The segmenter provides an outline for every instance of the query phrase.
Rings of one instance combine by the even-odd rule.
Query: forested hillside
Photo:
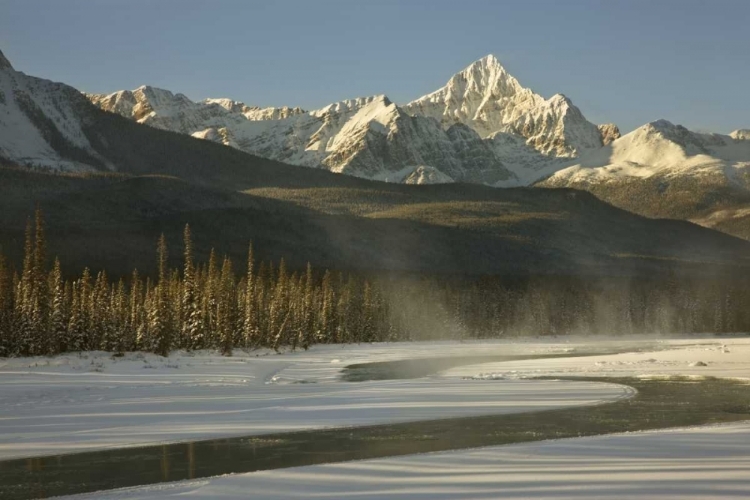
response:
[[[750,296],[746,276],[718,275],[710,278],[669,275],[658,279],[639,279],[569,276],[538,278],[465,277],[430,274],[343,272],[321,269],[289,270],[284,260],[257,263],[250,245],[244,274],[238,271],[242,266],[212,249],[207,263],[195,261],[191,228],[185,225],[182,246],[172,251],[181,255],[182,265],[178,270],[168,265],[169,248],[163,235],[158,241],[155,254],[158,272],[153,278],[133,270],[129,277],[112,280],[104,270],[95,273],[86,267],[79,277],[65,278],[58,258],[49,269],[48,248],[41,211],[37,210],[35,220],[26,225],[23,266],[18,272],[0,253],[0,356],[45,355],[84,350],[126,351],[141,350],[167,355],[173,349],[215,348],[228,355],[236,348],[307,348],[314,343],[341,343],[420,339],[505,337],[525,335],[663,333],[747,331],[750,327]]]
[[[207,261],[211,247],[220,248],[236,262],[243,262],[248,240],[254,241],[259,259],[276,261],[283,257],[291,268],[302,270],[308,261],[316,268],[405,271],[479,275],[576,274],[621,276],[650,275],[672,270],[710,275],[723,269],[746,266],[750,255],[749,243],[681,221],[650,220],[607,205],[589,194],[572,190],[498,189],[472,185],[408,186],[366,181],[320,171],[343,185],[278,187],[286,179],[282,172],[242,192],[194,183],[170,176],[111,174],[56,174],[9,168],[0,170],[0,243],[13,263],[22,261],[24,221],[37,205],[44,210],[49,227],[48,236],[67,273],[80,273],[84,267],[106,270],[112,277],[126,276],[136,267],[145,274],[154,275],[153,243],[163,232],[170,247],[181,246],[183,226],[188,222],[200,238],[196,242],[196,257]],[[183,140],[244,154],[225,147],[181,136]],[[169,264],[179,266],[178,254],[172,254]],[[255,175],[253,165],[246,166],[249,178]]]

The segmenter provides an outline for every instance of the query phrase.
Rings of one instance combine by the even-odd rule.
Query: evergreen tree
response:
[[[128,348],[129,328],[128,324],[129,312],[125,282],[121,277],[116,287],[112,289],[110,309],[112,315],[111,326],[114,337],[112,346],[112,350],[117,353],[122,353]]]
[[[66,335],[67,341],[68,349],[72,351],[80,351],[87,348],[84,337],[85,331],[84,305],[82,301],[82,290],[83,284],[80,280],[73,283],[71,289],[71,303]]]
[[[273,336],[272,348],[278,352],[281,345],[285,344],[287,336],[287,327],[291,310],[288,303],[288,278],[285,260],[282,258],[279,264],[278,277],[271,300],[269,307],[269,329]]]
[[[336,326],[334,322],[334,308],[335,296],[332,284],[332,276],[329,270],[326,270],[323,276],[322,283],[319,328],[317,333],[319,342],[333,343],[336,342]]]
[[[33,321],[36,309],[34,303],[36,298],[35,287],[34,262],[33,227],[30,218],[26,223],[23,267],[21,277],[16,286],[14,316],[13,326],[16,330],[17,343],[14,353],[21,355],[35,355],[35,342],[37,335]]]
[[[109,309],[109,285],[107,276],[105,271],[100,271],[95,278],[90,300],[89,304],[90,312],[90,322],[89,333],[91,340],[91,344],[94,349],[111,350],[115,347],[114,333],[110,324],[111,312]]]
[[[158,269],[158,281],[151,299],[151,303],[149,319],[149,334],[152,342],[151,349],[154,353],[164,356],[167,356],[171,348],[171,330],[169,308],[168,302],[169,298],[168,293],[167,247],[165,235],[163,233],[159,239],[157,247]]]
[[[198,291],[198,286],[195,266],[193,261],[192,238],[189,225],[186,224],[183,235],[184,237],[184,259],[183,282],[182,305],[183,316],[182,329],[182,336],[186,347],[190,349],[199,349],[203,347],[205,334],[204,329],[204,324]]]
[[[79,288],[79,315],[81,327],[77,331],[78,336],[77,343],[79,346],[76,350],[90,350],[96,347],[94,343],[92,333],[94,329],[92,311],[93,307],[92,294],[92,280],[90,270],[85,268],[80,279]]]
[[[77,279],[65,280],[57,258],[50,272],[46,271],[47,244],[40,210],[27,224],[22,265],[17,273],[0,253],[0,356],[36,355],[95,349],[117,352],[139,349],[166,355],[174,348],[214,348],[229,356],[235,347],[307,348],[315,343],[501,336],[509,332],[534,334],[605,331],[609,333],[697,331],[729,331],[750,329],[750,308],[742,308],[750,295],[741,275],[698,280],[674,274],[631,282],[582,278],[524,278],[509,284],[495,277],[465,278],[390,276],[366,279],[355,273],[324,272],[319,280],[310,263],[303,273],[289,270],[283,258],[274,271],[274,262],[255,262],[252,246],[248,249],[247,274],[238,282],[230,259],[225,256],[219,268],[214,250],[207,264],[195,264],[189,225],[184,230],[185,251],[183,272],[167,267],[167,246],[163,235],[157,244],[158,275],[155,281],[134,271],[129,280],[111,281],[105,271],[97,272],[95,280],[87,267]]]
[[[134,350],[138,348],[138,339],[142,336],[145,329],[144,312],[144,301],[142,297],[142,283],[137,268],[132,274],[130,285],[129,312],[126,326],[127,338],[124,339],[124,350]]]
[[[51,309],[49,327],[49,334],[50,340],[48,348],[48,354],[53,354],[67,351],[67,326],[65,320],[68,314],[65,293],[65,285],[63,281],[60,261],[56,257],[49,280],[49,287],[51,294]]]
[[[224,257],[219,282],[219,291],[217,299],[217,329],[220,345],[220,349],[223,355],[231,356],[233,348],[233,342],[235,322],[235,303],[234,277],[230,258]]]
[[[206,321],[207,345],[215,346],[217,337],[217,313],[220,278],[215,249],[211,248],[208,265],[206,272],[204,287],[204,294],[205,300],[203,310],[203,317]]]
[[[257,306],[256,300],[257,296],[255,270],[255,265],[253,247],[251,242],[248,250],[247,269],[243,315],[243,334],[245,347],[257,346],[259,330]]]
[[[12,281],[6,258],[0,250],[0,357],[11,355],[11,348],[14,344],[14,340],[12,336],[12,323],[11,321],[13,309],[13,302]]]
[[[359,323],[359,330],[362,342],[371,342],[375,341],[376,332],[375,317],[375,302],[372,288],[369,282],[366,280],[363,287],[362,298],[361,317]]]
[[[304,278],[302,311],[303,309],[301,327],[299,334],[299,343],[303,349],[307,350],[314,341],[313,335],[315,330],[314,319],[314,281],[312,267],[308,261]]]

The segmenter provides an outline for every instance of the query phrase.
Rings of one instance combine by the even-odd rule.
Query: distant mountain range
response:
[[[616,124],[593,125],[562,93],[546,99],[524,87],[490,54],[456,74],[441,89],[399,107],[383,95],[338,102],[312,112],[290,107],[262,109],[227,99],[211,99],[194,103],[183,95],[150,87],[104,95],[87,95],[97,106],[152,126],[214,141],[271,159],[372,179],[413,184],[470,182],[499,187],[517,186],[570,187],[587,190],[616,205],[646,216],[687,219],[750,239],[750,130],[738,130],[728,135],[696,133],[662,119],[645,125],[621,138]]]
[[[559,94],[547,100],[521,85],[490,55],[474,63],[451,78],[443,88],[403,106],[396,105],[383,95],[341,101],[312,112],[290,107],[261,109],[228,99],[210,99],[195,103],[183,95],[147,86],[106,95],[87,95],[99,107],[148,125],[222,143],[250,153],[296,165],[320,168],[371,179],[408,183],[474,182],[497,186],[525,185],[545,174],[559,169],[586,150],[597,149],[620,136],[614,125],[597,126],[587,121],[569,99]]]
[[[288,176],[283,185],[352,185],[335,176],[306,175],[327,170],[367,179],[412,184],[466,182],[498,187],[529,186],[584,189],[615,205],[646,216],[687,219],[743,237],[750,237],[750,131],[740,130],[729,135],[699,134],[660,119],[622,137],[614,124],[594,125],[561,93],[547,99],[520,85],[493,56],[486,56],[452,77],[443,88],[402,106],[382,96],[346,100],[311,112],[292,107],[258,108],[225,98],[193,102],[184,95],[150,87],[104,95],[85,95],[68,86],[18,73],[0,52],[0,157],[7,163],[73,172],[164,173],[204,185],[220,183],[222,189],[243,190],[258,184],[244,181],[240,164],[259,165],[261,156],[266,177]],[[196,146],[200,141],[171,141],[183,150],[168,149],[148,131],[154,128],[191,136],[232,147],[250,155],[234,155]],[[112,113],[151,127],[126,127]],[[295,169],[284,164],[314,167],[310,169]]]

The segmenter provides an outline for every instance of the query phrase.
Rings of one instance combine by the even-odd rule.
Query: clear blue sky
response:
[[[148,84],[184,93],[192,98],[229,97],[254,105],[298,105],[310,110],[344,98],[383,93],[401,104],[440,87],[453,73],[491,52],[526,86],[547,97],[559,92],[568,95],[592,122],[616,122],[625,132],[654,119],[665,118],[693,129],[727,132],[737,128],[750,128],[750,0],[577,1],[421,0],[406,1],[252,0],[0,0],[0,47],[18,70],[70,84],[86,92],[108,92]]]

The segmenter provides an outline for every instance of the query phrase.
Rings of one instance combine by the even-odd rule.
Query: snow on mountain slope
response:
[[[510,132],[526,138],[529,144],[540,152],[557,156],[571,157],[583,150],[602,146],[602,135],[596,126],[585,120],[579,109],[564,95],[558,94],[547,100],[530,90],[521,86],[518,81],[505,70],[493,55],[488,55],[452,77],[444,87],[406,105],[405,109],[411,113],[435,118],[447,127],[455,123],[463,123],[471,127],[483,137],[487,137],[496,132]]]
[[[743,238],[750,239],[750,141],[741,130],[728,135],[697,133],[664,120],[658,120],[641,127],[600,149],[587,152],[569,166],[554,172],[538,185],[544,187],[567,187],[586,190],[616,206],[649,217],[684,219]]]
[[[502,165],[489,144],[484,143],[474,130],[452,128],[444,131],[435,120],[410,116],[383,95],[342,101],[308,113],[298,108],[250,108],[241,103],[224,99],[211,99],[198,103],[190,101],[183,95],[149,87],[142,87],[133,91],[123,91],[107,96],[88,95],[92,102],[103,109],[121,114],[144,124],[218,142],[261,156],[302,166],[325,168],[331,171],[376,179],[388,180],[409,178],[445,182],[449,179],[477,182],[504,180],[513,177]],[[411,174],[420,166],[430,166],[431,175]]]
[[[517,80],[504,69],[494,56],[490,55],[473,63],[462,71],[453,76],[443,88],[413,101],[405,106],[410,113],[433,117],[447,127],[455,123],[469,124],[484,137],[503,128],[510,123],[515,122],[529,110],[544,104],[544,99],[530,90],[522,87]]]
[[[612,126],[604,132],[586,120],[578,109],[565,96],[557,95],[547,100],[520,85],[500,64],[494,56],[486,56],[451,78],[446,87],[402,107],[395,105],[383,95],[342,101],[308,113],[298,108],[253,108],[231,99],[209,99],[195,103],[183,95],[149,87],[106,95],[87,95],[99,107],[152,126],[214,141],[265,157],[298,165],[321,168],[367,178],[405,182],[436,182],[461,181],[503,186],[525,184],[568,164],[582,151],[603,146],[605,134],[610,138],[618,131]]]
[[[733,136],[697,133],[665,120],[658,120],[645,125],[614,141],[606,147],[585,153],[576,164],[557,172],[543,184],[556,186],[603,182],[630,177],[648,178],[655,175],[672,176],[689,176],[714,173],[731,180],[736,177],[736,171],[750,167],[750,141],[740,140],[741,134],[735,132]]]
[[[90,170],[94,168],[111,168],[108,162],[93,149],[82,129],[84,117],[78,105],[87,103],[75,89],[62,84],[27,76],[14,70],[7,58],[0,51],[0,157],[22,164],[65,170]]]

